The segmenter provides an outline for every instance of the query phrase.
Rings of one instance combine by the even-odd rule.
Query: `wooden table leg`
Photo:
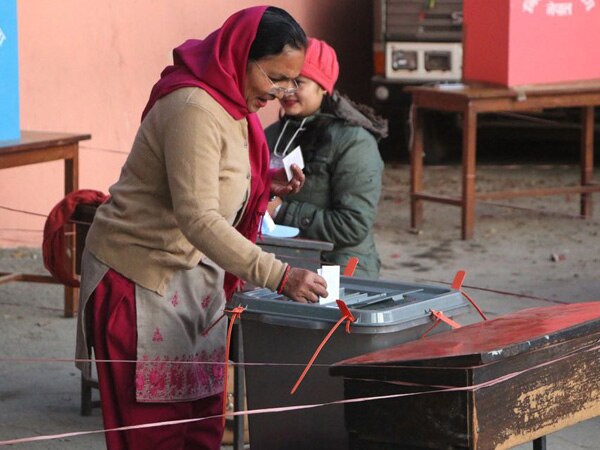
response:
[[[539,438],[534,440],[533,443],[533,450],[546,450],[546,436],[543,436]]]
[[[245,386],[245,373],[243,364],[244,360],[242,327],[239,319],[234,325],[232,331],[232,343],[231,341],[232,352],[231,359],[236,363],[234,367],[235,378],[234,379],[234,412],[246,411],[245,397],[246,399]],[[233,450],[244,450],[244,425],[245,421],[243,415],[234,416]]]
[[[64,160],[64,177],[65,195],[66,195],[78,189],[78,167],[79,163],[78,158],[78,144],[72,144],[73,148],[73,158]],[[76,275],[76,250],[75,227],[74,223],[65,225],[67,253],[71,270],[71,274]],[[64,299],[64,317],[72,317],[77,314],[79,302],[79,289],[65,286]]]
[[[466,240],[473,238],[475,217],[475,196],[476,150],[477,113],[473,111],[471,107],[467,107],[463,117],[463,143],[462,166],[463,171],[462,175],[463,179],[462,194],[462,239]]]
[[[423,140],[424,112],[419,108],[413,106],[412,123],[412,141],[410,157],[410,186],[411,218],[411,228],[418,229],[422,226],[423,212],[423,201],[413,195],[422,192],[423,180]]]
[[[581,179],[580,184],[583,186],[591,184],[593,179],[594,157],[593,138],[594,140],[594,106],[581,108],[581,157],[580,161],[581,173]],[[592,193],[582,193],[580,201],[580,214],[585,218],[591,217],[592,213]]]

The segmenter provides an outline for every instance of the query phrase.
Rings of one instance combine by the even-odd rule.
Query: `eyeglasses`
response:
[[[277,97],[282,94],[284,96],[288,96],[296,93],[299,87],[295,79],[291,79],[287,80],[288,85],[290,83],[294,86],[285,88],[277,85],[266,73],[258,63],[255,61],[253,61],[267,79],[271,83],[272,87],[268,93],[269,94]]]

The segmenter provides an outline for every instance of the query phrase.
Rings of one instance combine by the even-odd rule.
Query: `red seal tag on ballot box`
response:
[[[464,0],[464,56],[463,79],[469,82],[479,81],[508,86],[570,82],[582,80],[600,79],[600,0]]]

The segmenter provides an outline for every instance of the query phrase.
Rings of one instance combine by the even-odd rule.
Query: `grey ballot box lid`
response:
[[[345,302],[356,319],[352,324],[352,333],[383,333],[394,332],[431,322],[431,310],[437,310],[450,317],[465,313],[471,305],[459,291],[444,287],[388,281],[341,277],[340,284],[340,296]],[[239,292],[234,295],[232,300],[233,306],[242,306],[246,308],[241,316],[241,320],[252,320],[275,325],[312,329],[328,329],[340,319],[341,314],[335,302],[324,304],[306,304],[296,303],[284,296],[265,288],[258,288],[253,290]]]

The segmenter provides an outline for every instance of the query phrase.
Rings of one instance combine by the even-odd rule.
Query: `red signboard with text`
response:
[[[516,86],[543,83],[557,83],[581,80],[600,79],[600,0],[464,0],[464,54],[463,77],[464,81],[481,81],[508,86]]]

